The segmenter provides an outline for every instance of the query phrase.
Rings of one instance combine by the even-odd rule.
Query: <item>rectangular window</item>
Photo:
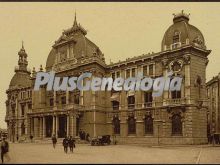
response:
[[[62,105],[66,104],[66,97],[64,96],[62,97],[61,98],[61,103]]]
[[[112,73],[112,79],[115,80],[115,73]]]
[[[33,91],[29,90],[27,91],[28,97],[29,98],[31,98],[32,92]]]
[[[152,106],[153,97],[152,96],[152,92],[145,92],[144,98],[145,100],[145,106],[150,107]]]
[[[117,78],[121,77],[120,76],[120,74],[119,70],[116,74]]]
[[[143,66],[143,76],[147,76],[148,75],[147,70],[148,70],[147,67],[149,66],[145,65],[147,66]]]
[[[135,68],[132,68],[132,77],[135,77],[136,73],[135,75]]]
[[[74,102],[75,104],[79,104],[80,102],[79,98],[80,100],[80,93],[76,93],[74,96]]]
[[[32,109],[32,104],[28,104],[28,108],[29,110]]]
[[[112,101],[112,104],[113,110],[119,110],[119,102],[117,101]]]
[[[25,110],[25,105],[23,104],[21,104],[21,116],[24,116]]]
[[[127,100],[128,104],[128,109],[134,109],[135,107],[135,96],[128,96]]]
[[[171,98],[173,99],[177,99],[181,98],[181,91],[171,91]]]
[[[152,64],[150,64],[149,67],[149,75],[152,76],[153,76],[153,69],[154,65]]]
[[[24,90],[23,94],[23,98],[26,98],[26,92]]]
[[[54,99],[52,98],[50,98],[50,106],[54,106]]]
[[[173,43],[177,43],[180,42],[179,34],[177,34],[173,36]]]
[[[130,69],[127,69],[126,72],[126,78],[129,78],[130,76]]]

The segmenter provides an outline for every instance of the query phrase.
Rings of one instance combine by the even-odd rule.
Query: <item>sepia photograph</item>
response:
[[[129,164],[220,164],[220,27],[220,2],[106,2],[0,2],[0,92],[0,149],[1,159],[0,164]]]

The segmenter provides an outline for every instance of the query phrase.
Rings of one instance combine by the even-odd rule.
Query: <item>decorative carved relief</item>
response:
[[[184,64],[190,64],[190,55],[183,55]]]
[[[169,65],[169,70],[175,72],[173,73],[177,73],[181,71],[183,66],[183,61],[181,60],[176,60],[172,61]]]
[[[164,68],[166,68],[167,70],[168,66],[168,61],[170,61],[166,58],[162,60],[163,69]]]
[[[185,107],[180,107],[176,108],[178,107],[174,108],[169,107],[167,110],[168,112],[168,118],[171,119],[173,115],[177,114],[181,116],[182,120],[183,119],[185,118],[184,114],[185,110]]]

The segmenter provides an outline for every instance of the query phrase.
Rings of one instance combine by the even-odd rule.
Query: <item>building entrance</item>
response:
[[[67,134],[67,116],[66,115],[62,115],[60,116],[59,117],[59,125],[58,134],[58,138],[64,138]]]
[[[51,116],[47,116],[45,117],[46,131],[46,137],[51,137],[52,135],[52,131],[53,121],[53,117]]]

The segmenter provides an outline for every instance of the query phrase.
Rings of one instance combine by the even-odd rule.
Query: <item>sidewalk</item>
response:
[[[165,144],[157,145],[140,145],[134,144],[130,144],[128,145],[135,146],[145,147],[154,148],[169,148],[184,147],[188,147],[201,148],[216,147],[220,147],[220,144],[214,144],[216,145],[211,144],[207,144],[195,145],[169,145]],[[123,144],[126,145],[128,144]],[[118,145],[120,145],[119,143]],[[122,143],[121,145],[123,145]]]

